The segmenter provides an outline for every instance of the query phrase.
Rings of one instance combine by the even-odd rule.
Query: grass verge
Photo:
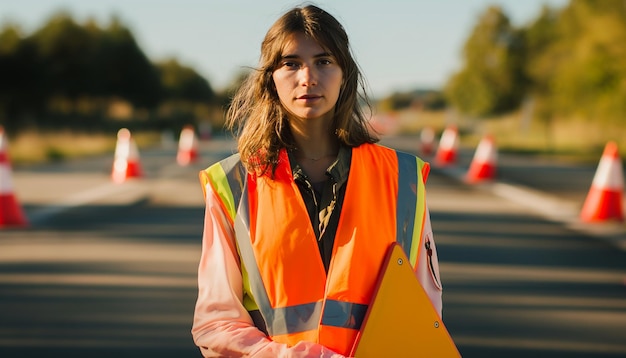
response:
[[[117,139],[115,135],[84,133],[80,133],[67,130],[41,132],[31,130],[22,132],[9,140],[9,153],[12,163],[19,165],[56,161],[73,158],[104,154],[109,153],[113,156]],[[156,133],[147,132],[149,133],[133,133],[133,137],[139,147],[152,145],[156,143],[160,140],[160,135]]]
[[[558,118],[549,123],[544,123],[518,112],[499,117],[484,119],[464,118],[448,111],[429,112],[423,111],[408,110],[394,114],[397,122],[396,131],[405,134],[418,134],[425,127],[430,127],[434,129],[438,139],[447,125],[454,124],[459,128],[459,138],[462,146],[475,147],[485,134],[491,134],[494,138],[499,151],[543,156],[579,162],[597,162],[600,157],[605,146],[609,141],[616,141],[622,157],[626,156],[626,123],[592,122],[576,118]]]

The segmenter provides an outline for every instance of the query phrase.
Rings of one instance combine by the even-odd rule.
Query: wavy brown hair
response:
[[[283,50],[290,36],[295,33],[302,33],[312,38],[326,51],[335,57],[343,72],[343,83],[335,109],[332,126],[340,144],[351,147],[363,144],[377,142],[378,138],[371,134],[368,123],[362,109],[362,104],[370,106],[365,89],[365,83],[359,67],[353,58],[349,44],[348,37],[343,27],[332,15],[314,5],[292,8],[276,21],[268,31],[262,43],[259,66],[250,73],[235,94],[227,113],[226,126],[238,136],[238,149],[242,160],[248,171],[262,174],[269,169],[275,170],[280,149],[285,148],[294,148],[295,144],[288,125],[286,112],[279,99],[272,76],[273,72],[279,66]]]

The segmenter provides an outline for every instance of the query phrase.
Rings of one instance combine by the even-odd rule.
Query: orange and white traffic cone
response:
[[[456,163],[457,157],[457,152],[459,144],[458,135],[458,128],[454,125],[449,125],[442,134],[437,151],[435,159],[435,164],[440,165],[448,165]]]
[[[8,146],[5,134],[4,129],[0,127],[0,228],[5,227],[22,227],[27,226],[27,221],[20,205],[19,204],[14,191],[12,179],[12,172],[8,154]]]
[[[179,165],[184,166],[188,165],[194,162],[198,159],[197,138],[193,126],[185,126],[182,130],[180,135],[179,144],[177,155],[177,161]]]
[[[477,147],[476,151],[465,178],[466,182],[471,183],[475,183],[487,180],[491,180],[495,178],[496,173],[497,151],[493,137],[490,135],[485,135]]]
[[[121,183],[130,178],[135,178],[142,177],[143,173],[139,159],[139,152],[135,142],[132,137],[130,132],[127,128],[123,128],[118,131],[112,173],[112,180],[116,183]]]
[[[624,181],[621,161],[619,157],[618,148],[616,142],[609,142],[605,147],[604,151],[593,179],[590,190],[583,205],[580,216],[581,220],[588,222],[606,221],[612,219],[623,221],[623,215],[622,205]]]
[[[435,134],[433,128],[429,127],[424,127],[420,132],[420,153],[425,156],[431,156],[434,150]]]

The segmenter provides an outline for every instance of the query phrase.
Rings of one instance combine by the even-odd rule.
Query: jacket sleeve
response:
[[[292,347],[272,341],[261,331],[257,329],[243,304],[242,274],[236,247],[233,227],[217,195],[209,183],[206,187],[206,203],[201,256],[198,271],[198,296],[195,308],[192,330],[193,339],[204,357],[327,357],[338,358],[342,356],[318,344],[307,342],[301,342]]]
[[[433,237],[433,233],[431,225],[429,210],[427,209],[425,213],[425,218],[422,236],[420,243],[419,257],[417,263],[416,273],[419,281],[429,297],[433,305],[442,318],[442,286],[439,271],[439,267],[436,247]]]

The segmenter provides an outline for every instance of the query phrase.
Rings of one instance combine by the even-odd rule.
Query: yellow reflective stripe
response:
[[[206,185],[210,185],[219,197],[227,211],[226,212],[234,223],[237,210],[236,203],[239,199],[245,178],[243,175],[239,176],[236,172],[240,170],[239,155],[233,155],[219,162],[200,172],[200,181],[206,198]],[[243,305],[249,311],[258,310],[258,306],[255,301],[250,285],[249,275],[245,264],[241,264],[243,286]],[[239,245],[237,245],[239,257],[241,257]],[[237,193],[238,197],[236,199],[233,190]]]
[[[242,271],[243,289],[244,296],[243,297],[243,304],[247,311],[260,310],[254,298],[250,283],[249,275],[245,264],[242,263],[241,267]],[[240,258],[241,256],[240,252],[239,254]]]
[[[234,219],[236,211],[233,194],[229,185],[228,179],[223,167],[222,167],[221,163],[217,163],[204,170],[207,174],[208,180],[210,181],[213,188],[222,201],[231,219]]]
[[[409,259],[412,267],[416,267],[416,265],[422,238],[426,213],[425,198],[425,185],[422,171],[425,164],[425,162],[416,157],[417,163],[418,178],[417,183],[417,200],[414,225],[413,230],[413,243],[411,246],[410,255]]]

